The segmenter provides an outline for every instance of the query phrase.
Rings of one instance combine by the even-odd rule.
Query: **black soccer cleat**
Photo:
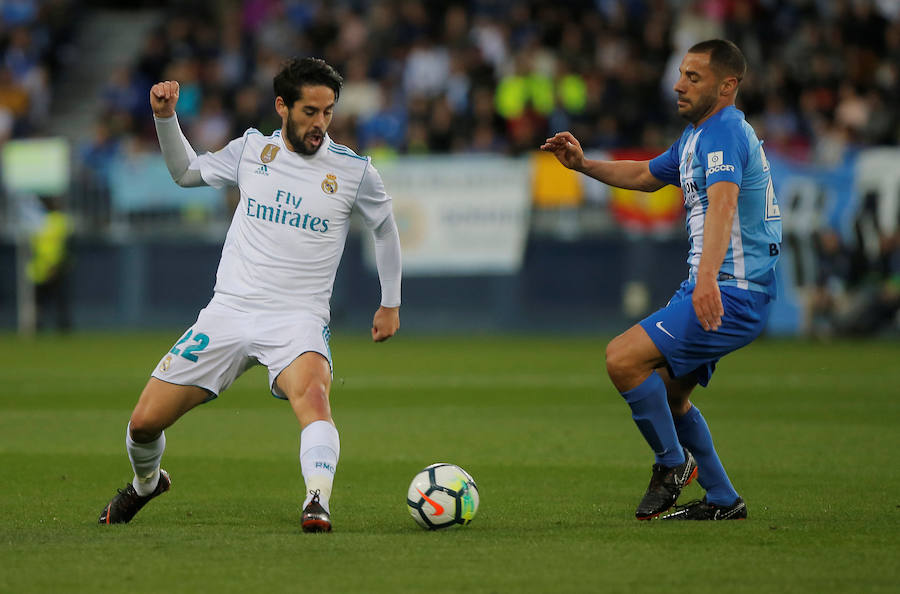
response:
[[[332,528],[329,512],[322,506],[319,500],[319,490],[309,492],[314,496],[304,509],[302,515],[301,525],[304,532],[330,532]]]
[[[159,481],[154,491],[149,496],[140,496],[136,491],[131,483],[127,484],[125,488],[119,490],[100,515],[98,522],[102,524],[111,524],[128,523],[147,502],[170,489],[171,481],[165,470],[160,469]]]
[[[635,515],[638,520],[650,520],[671,508],[675,503],[683,488],[691,482],[697,475],[697,465],[692,455],[688,450],[684,448],[685,462],[678,466],[668,467],[658,464],[653,464],[651,481],[645,494],[636,510]]]
[[[676,506],[676,511],[661,518],[665,520],[742,520],[747,518],[748,514],[746,504],[740,496],[734,503],[729,506],[724,506],[708,503],[705,496],[702,500],[696,500],[683,505]]]

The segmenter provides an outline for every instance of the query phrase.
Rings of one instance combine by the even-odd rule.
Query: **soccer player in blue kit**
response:
[[[679,115],[689,122],[680,139],[661,155],[649,161],[597,161],[585,159],[578,140],[569,132],[559,132],[540,148],[553,153],[564,166],[616,187],[652,192],[668,184],[679,185],[683,191],[690,242],[689,274],[667,305],[612,340],[606,348],[607,371],[613,383],[632,410],[632,417],[656,457],[649,486],[636,511],[636,518],[649,521],[673,507],[683,487],[696,477],[706,493],[703,499],[679,507],[663,519],[684,520],[746,519],[748,508],[731,483],[714,448],[709,428],[698,408],[691,403],[690,394],[698,383],[706,387],[720,357],[748,344],[763,331],[776,290],[775,267],[780,252],[781,219],[762,143],[734,104],[747,62],[733,42],[715,39],[693,45],[683,57],[675,90]]]

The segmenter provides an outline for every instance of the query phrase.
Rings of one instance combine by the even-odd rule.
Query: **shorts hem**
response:
[[[698,366],[692,367],[685,365],[679,365],[677,370],[673,364],[671,358],[649,330],[645,323],[653,325],[646,319],[638,323],[648,336],[664,359],[666,369],[670,376],[675,379],[691,376],[703,387],[707,387],[711,378],[712,373],[703,374],[698,372],[702,367],[710,365],[710,363],[704,363]]]
[[[170,379],[165,379],[158,376],[153,372],[150,377],[152,377],[158,380],[172,385],[188,387],[197,387],[206,391],[208,396],[204,403],[215,399],[220,395],[217,391],[207,386],[194,383],[186,383],[174,381]]]

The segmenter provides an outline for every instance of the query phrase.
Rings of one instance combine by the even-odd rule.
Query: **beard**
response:
[[[285,134],[294,151],[307,156],[315,154],[322,146],[325,132],[317,128],[310,129],[305,135],[301,137],[298,131],[298,127],[288,111]],[[313,140],[318,138],[318,144]]]
[[[679,115],[691,123],[695,124],[710,112],[715,105],[717,100],[715,96],[711,95],[709,96],[700,96],[695,102],[691,102],[687,108],[679,109]]]

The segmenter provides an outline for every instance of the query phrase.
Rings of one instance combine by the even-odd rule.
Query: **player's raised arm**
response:
[[[182,132],[175,113],[175,108],[179,95],[179,83],[175,81],[163,81],[152,86],[150,92],[150,104],[154,115],[154,119],[162,154],[173,180],[181,187],[195,187],[207,185],[201,176],[198,168],[191,169],[191,164],[197,159],[197,155]]]
[[[561,164],[568,168],[585,174],[606,184],[622,188],[651,192],[663,187],[665,183],[652,175],[649,168],[649,161],[632,161],[628,160],[612,161],[602,161],[585,159],[583,151],[577,139],[569,131],[558,133],[552,137],[547,139],[540,149],[554,154]]]
[[[167,118],[172,117],[175,113],[175,109],[179,96],[180,86],[177,81],[163,81],[153,85],[150,90],[150,100],[151,108],[155,116],[159,118]]]

